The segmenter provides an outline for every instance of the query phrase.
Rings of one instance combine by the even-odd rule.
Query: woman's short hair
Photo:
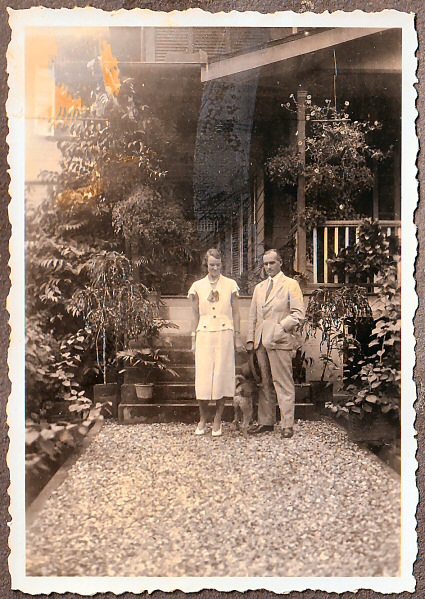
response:
[[[222,260],[222,256],[220,250],[219,250],[215,248],[211,248],[209,249],[208,249],[203,258],[202,262],[202,266],[206,269],[208,268],[208,259],[210,256],[218,260]]]

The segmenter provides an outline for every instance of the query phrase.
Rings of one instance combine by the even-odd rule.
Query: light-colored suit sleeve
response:
[[[285,317],[280,323],[284,331],[290,332],[302,324],[305,318],[305,307],[301,289],[297,281],[292,280],[290,284],[289,300],[290,308],[290,314]]]
[[[257,322],[257,300],[258,294],[257,287],[256,285],[251,301],[248,319],[248,324],[246,342],[254,342],[255,336],[255,331]]]

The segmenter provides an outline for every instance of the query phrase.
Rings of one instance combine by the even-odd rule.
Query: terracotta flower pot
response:
[[[138,399],[140,403],[148,402],[152,399],[154,386],[153,383],[143,384],[137,382],[134,386],[136,393]]]

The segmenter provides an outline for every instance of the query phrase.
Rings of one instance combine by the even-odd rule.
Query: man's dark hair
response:
[[[263,255],[263,259],[268,254],[273,252],[276,253],[277,256],[280,261],[282,261],[282,257],[279,250],[272,248],[267,250],[266,250]]]

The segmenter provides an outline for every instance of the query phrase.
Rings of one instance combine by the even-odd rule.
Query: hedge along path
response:
[[[281,439],[277,431],[245,439],[225,424],[223,437],[194,436],[194,426],[176,423],[125,426],[107,422],[85,452],[69,470],[67,478],[52,494],[27,530],[27,576],[398,576],[400,547],[400,480],[373,455],[348,440],[345,432],[329,421],[299,421],[293,439]]]

